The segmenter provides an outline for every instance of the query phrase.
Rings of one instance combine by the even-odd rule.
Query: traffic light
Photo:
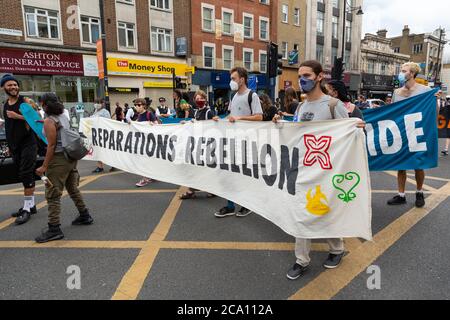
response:
[[[282,55],[278,53],[278,45],[274,43],[270,43],[269,47],[268,64],[268,68],[269,78],[275,78],[283,73],[282,66],[283,68],[283,64],[282,60],[283,56]]]
[[[344,65],[343,58],[339,58],[335,57],[334,65],[332,69],[332,79],[335,80],[342,80],[344,71]]]
[[[182,81],[181,77],[177,77],[179,76],[175,77],[175,88],[178,89],[186,89],[187,87],[188,86],[184,83],[182,83]]]

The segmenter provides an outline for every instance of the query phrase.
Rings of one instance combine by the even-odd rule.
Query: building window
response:
[[[400,53],[400,49],[401,48],[398,47],[394,48],[394,53]]]
[[[346,32],[345,30],[346,41],[347,43],[351,42],[352,36],[352,22],[351,22],[347,20],[346,23]]]
[[[282,22],[284,23],[288,23],[289,9],[288,5],[283,4],[282,7]]]
[[[25,7],[25,11],[27,28],[28,36],[31,37],[46,39],[58,40],[60,37],[58,12],[54,11],[35,8]]]
[[[373,60],[368,60],[368,69],[367,69],[369,74],[374,74],[375,72],[375,61]]]
[[[347,50],[345,52],[345,60],[344,60],[346,64],[346,67],[349,69],[351,69],[351,63],[350,65],[351,55],[351,51]]]
[[[284,60],[287,60],[288,58],[288,43],[286,42],[282,42],[281,50],[281,54],[282,54]]]
[[[214,30],[214,19],[215,13],[214,6],[208,6],[204,4],[202,4],[202,28],[204,31],[213,32]]]
[[[316,60],[320,62],[322,65],[324,62],[324,46],[322,45],[317,44],[316,51]]]
[[[231,11],[225,11],[225,9],[223,9],[222,13],[222,17],[223,31],[222,29],[223,34],[230,35],[233,33],[233,25],[234,21],[233,16],[233,12]]]
[[[423,44],[415,44],[413,47],[413,52],[414,54],[418,54],[423,52]]]
[[[323,36],[324,34],[324,13],[319,11],[317,13],[317,35]]]
[[[387,67],[385,63],[383,61],[381,64],[380,70],[380,74],[382,75],[386,75]]]
[[[203,62],[204,68],[215,68],[215,45],[211,44],[203,44],[203,54],[204,60]]]
[[[269,40],[269,19],[261,17],[260,18],[260,40],[265,40],[265,41]]]
[[[168,0],[151,0],[151,7],[164,10],[170,10],[170,1]]]
[[[259,68],[261,73],[266,73],[267,71],[267,57],[268,59],[267,52],[265,51],[260,51],[259,56]]]
[[[261,5],[262,4],[264,4],[268,5],[269,4],[269,0],[260,0]]]
[[[126,23],[120,22],[118,23],[119,39],[119,46],[125,48],[135,48],[135,25],[130,23]]]
[[[338,38],[338,17],[333,16],[332,19],[332,38],[337,40]]]
[[[154,51],[165,52],[172,52],[172,30],[154,27],[151,28],[152,38],[152,48]]]
[[[332,61],[330,61],[334,64],[336,57],[337,59],[338,53],[338,49],[334,47],[332,47]]]
[[[253,55],[253,49],[245,49],[244,47],[243,52],[244,68],[249,71],[253,71],[253,60],[254,62]]]
[[[294,11],[294,23],[296,26],[300,26],[300,10],[299,8],[295,8]]]
[[[395,69],[395,73],[396,75],[400,74],[401,70],[401,65],[400,64],[396,64]]]
[[[232,47],[225,47],[224,45],[223,50],[223,66],[225,70],[231,70],[234,66],[234,48]]]
[[[82,34],[83,42],[88,43],[95,44],[100,37],[100,20],[97,18],[82,16],[81,19]]]
[[[254,37],[254,20],[253,15],[248,14],[244,13],[243,19],[244,23],[244,36],[245,38],[250,39]]]

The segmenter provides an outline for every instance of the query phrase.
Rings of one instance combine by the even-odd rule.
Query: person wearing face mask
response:
[[[195,121],[204,121],[213,119],[215,113],[207,105],[207,96],[205,92],[200,90],[195,93],[194,100],[197,109],[195,111],[194,117]],[[197,190],[190,187],[187,192],[179,197],[182,200],[195,199]],[[209,199],[215,197],[215,195],[208,193],[207,196]]]
[[[349,118],[349,112],[341,101],[323,93],[322,83],[324,76],[322,65],[317,61],[305,61],[300,65],[299,72],[299,81],[300,87],[306,95],[306,99],[300,103],[294,116],[294,122],[300,122],[321,121],[325,120],[344,119]],[[291,269],[287,272],[287,278],[291,280],[295,280],[301,277],[307,271],[311,261],[310,257],[311,243],[311,239],[306,239],[296,238],[295,253],[297,260]],[[327,239],[330,249],[329,255],[323,266],[324,268],[331,269],[337,268],[341,264],[345,251],[344,243],[343,239]],[[282,115],[276,115],[273,120],[276,123],[282,119]],[[363,128],[365,124],[361,123],[359,127]]]
[[[351,103],[351,98],[350,100],[349,94],[345,85],[344,82],[337,80],[332,80],[327,83],[326,86],[329,95],[334,98],[339,99],[344,105],[348,112],[350,118],[358,118],[362,120],[364,119],[363,115],[359,108],[355,104]]]
[[[4,89],[7,97],[3,110],[3,114],[4,124],[9,150],[13,157],[13,161],[17,169],[24,188],[24,206],[16,213],[12,214],[13,218],[17,218],[15,222],[18,226],[30,221],[31,215],[37,213],[34,194],[35,190],[35,178],[34,171],[38,153],[38,149],[37,138],[26,122],[20,111],[20,106],[22,103],[29,102],[29,99],[20,95],[20,86],[18,81],[13,75],[7,74],[0,79],[0,87]]]
[[[401,72],[398,77],[401,87],[394,92],[393,99],[393,103],[401,101],[430,91],[431,88],[417,83],[415,80],[421,69],[418,63],[410,62],[403,65],[401,69]],[[399,205],[403,205],[407,203],[405,191],[406,187],[407,174],[406,170],[398,171],[398,182],[399,194],[388,201],[388,205],[392,206]],[[423,186],[425,179],[425,170],[415,170],[415,175],[417,187],[416,197],[416,201],[415,203],[416,207],[421,208],[425,206],[425,202],[423,190]]]
[[[246,69],[241,67],[238,67],[231,70],[231,79],[230,86],[231,90],[237,92],[234,97],[229,107],[229,113],[228,121],[234,123],[237,121],[263,121],[263,112],[260,99],[257,94],[248,88],[248,73]],[[252,213],[249,209],[242,207],[236,215],[235,210],[235,204],[229,200],[227,205],[214,215],[218,218],[223,218],[231,216],[242,217],[246,217]],[[219,117],[212,118],[216,121],[219,121]]]

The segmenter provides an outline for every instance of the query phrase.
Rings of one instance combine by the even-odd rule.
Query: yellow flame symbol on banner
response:
[[[312,196],[312,189],[309,189],[308,193],[307,194],[307,202],[306,209],[312,214],[318,216],[324,216],[330,212],[330,209],[328,201],[326,195],[322,193],[321,188],[321,186],[317,186],[316,191],[314,196]],[[325,203],[322,202],[323,199]]]

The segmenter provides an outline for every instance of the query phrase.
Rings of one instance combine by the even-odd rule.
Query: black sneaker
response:
[[[23,210],[23,208],[22,208],[18,210],[18,212],[11,214],[11,217],[16,218],[20,216]],[[35,205],[34,207],[30,209],[31,216],[32,215],[38,214],[37,213],[37,209]]]
[[[30,220],[31,216],[31,213],[27,211],[22,209],[20,212],[20,213],[15,222],[16,225],[22,225],[26,223]]]
[[[246,208],[242,207],[236,215],[236,217],[246,217],[252,213],[253,213],[252,211]]]
[[[443,156],[448,156],[449,155],[449,151],[445,150],[441,152]]]
[[[415,206],[418,208],[423,208],[425,205],[425,200],[423,192],[417,192],[416,195],[416,199]]]
[[[215,213],[215,216],[218,218],[224,218],[226,217],[235,215],[235,210],[234,208],[232,209],[228,207],[223,207],[219,212]]]
[[[104,169],[102,168],[98,168],[98,167],[93,171],[91,172],[95,174],[102,173],[104,172]]]
[[[332,254],[330,253],[327,259],[323,265],[324,268],[329,269],[334,269],[338,267],[341,263],[343,256],[344,258],[345,253],[340,254],[338,255]]]
[[[406,198],[407,197],[402,197],[399,195],[396,196],[387,202],[387,204],[391,206],[398,205],[403,205],[407,203]]]
[[[91,225],[92,225],[94,221],[90,214],[88,210],[84,211],[86,212],[80,213],[80,214],[72,223],[72,225],[76,226]]]
[[[60,228],[60,225],[50,225],[49,223],[49,227],[47,230],[43,231],[41,235],[34,240],[38,243],[47,243],[47,242],[60,240],[64,238],[64,234],[62,232]]]
[[[302,276],[304,275],[304,274],[308,269],[308,267],[303,267],[297,263],[288,271],[287,276],[287,278],[291,280],[296,280]]]

